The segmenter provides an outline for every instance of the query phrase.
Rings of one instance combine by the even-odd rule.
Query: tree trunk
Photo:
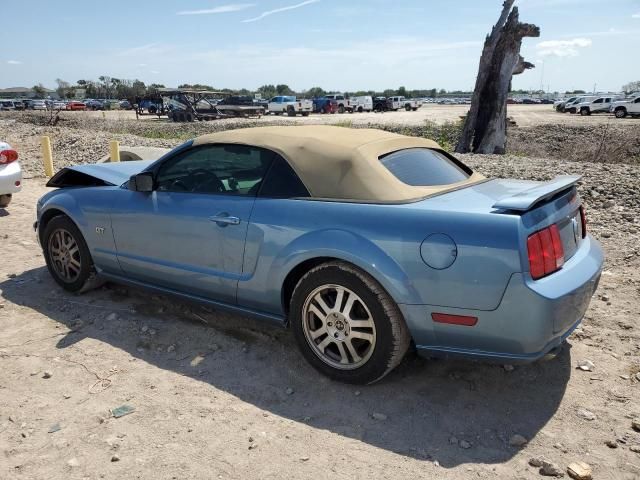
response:
[[[500,18],[485,41],[480,61],[479,69],[470,109],[466,117],[462,134],[456,148],[457,153],[504,153],[506,149],[506,135],[507,123],[506,116],[507,96],[510,89],[512,76],[535,66],[525,60],[519,55],[523,37],[538,37],[541,33],[536,25],[519,23],[518,7],[513,7],[514,0],[505,0]]]

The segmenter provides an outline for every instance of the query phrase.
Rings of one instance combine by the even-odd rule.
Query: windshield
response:
[[[382,164],[399,180],[408,185],[415,186],[429,186],[446,185],[465,181],[473,172],[453,158],[448,156],[441,152],[425,148],[411,148],[394,152],[380,157]]]

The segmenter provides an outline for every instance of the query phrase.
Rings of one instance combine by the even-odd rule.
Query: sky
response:
[[[73,83],[80,79],[96,79],[101,75],[131,79],[174,87],[183,83],[203,83],[219,88],[255,89],[264,84],[287,84],[297,92],[316,86],[332,91],[383,90],[387,88],[471,90],[474,84],[483,41],[500,14],[502,0],[258,0],[112,0],[105,3],[82,0],[4,0],[0,18],[8,19],[0,30],[0,87],[31,86],[40,82],[53,89],[57,77]],[[574,90],[619,91],[623,84],[640,79],[640,0],[517,0],[521,20],[541,27],[541,38],[525,38],[521,52],[526,59],[537,67],[514,78],[513,89]]]

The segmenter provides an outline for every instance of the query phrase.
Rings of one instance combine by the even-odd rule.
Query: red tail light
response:
[[[8,164],[18,159],[18,155],[17,151],[13,150],[3,150],[1,151],[0,152],[0,165],[4,164]]]
[[[562,243],[557,225],[554,224],[529,236],[527,242],[530,273],[533,279],[539,279],[556,271],[562,267],[564,263],[564,252]]]
[[[580,215],[582,231],[582,238],[585,238],[587,234],[587,223],[585,211],[584,206],[580,206]]]

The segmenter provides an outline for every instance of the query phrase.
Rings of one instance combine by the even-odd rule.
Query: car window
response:
[[[209,145],[194,148],[179,154],[163,163],[159,169],[156,178],[156,186],[158,191],[201,193],[255,196],[260,186],[264,175],[271,163],[274,154],[268,150],[240,145]]]
[[[380,157],[382,163],[399,181],[412,186],[427,186],[446,185],[466,180],[471,175],[472,171],[454,159],[438,151],[425,148],[411,148],[394,152]]]
[[[259,192],[259,197],[280,198],[299,198],[310,197],[310,193],[298,176],[286,160],[278,155],[274,154],[274,160],[263,182]]]
[[[639,97],[637,98],[636,98],[634,103],[640,103],[640,97]]]
[[[597,103],[603,103],[603,99],[598,99],[593,102],[594,104]]]

